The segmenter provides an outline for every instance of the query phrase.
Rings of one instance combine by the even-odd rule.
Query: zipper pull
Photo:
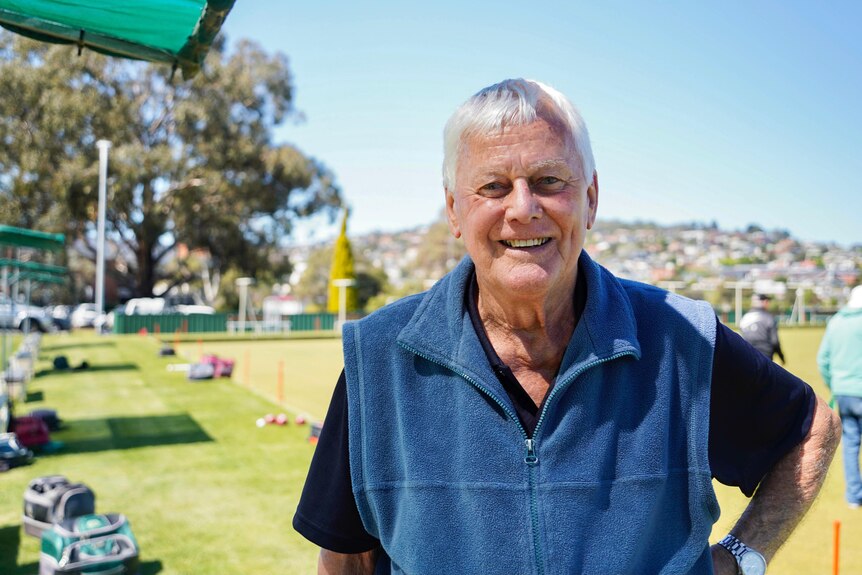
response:
[[[538,458],[535,453],[534,446],[535,448],[534,441],[531,437],[525,440],[525,444],[527,449],[527,453],[524,461],[529,465],[536,465],[538,462]]]

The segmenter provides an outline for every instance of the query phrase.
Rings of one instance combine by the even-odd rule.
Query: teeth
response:
[[[534,239],[518,240],[503,240],[504,244],[510,247],[519,248],[524,248],[538,246],[543,244],[550,240],[547,238],[532,238]]]

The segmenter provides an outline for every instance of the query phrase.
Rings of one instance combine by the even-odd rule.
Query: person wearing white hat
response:
[[[842,440],[847,502],[853,509],[862,506],[862,478],[860,474],[859,454],[862,437],[862,285],[853,288],[846,306],[840,310],[829,322],[818,352],[817,361],[821,374],[826,384],[830,389],[837,405],[842,423]]]

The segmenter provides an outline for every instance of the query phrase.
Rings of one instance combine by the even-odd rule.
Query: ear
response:
[[[446,208],[447,218],[450,231],[455,238],[461,238],[461,232],[455,207],[455,202],[454,193],[447,188],[445,188]]]
[[[587,190],[588,213],[587,224],[587,230],[592,229],[595,222],[597,211],[599,192],[599,188],[597,176],[597,172],[594,171],[592,181]]]

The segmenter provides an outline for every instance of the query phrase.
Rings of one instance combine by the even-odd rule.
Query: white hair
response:
[[[588,185],[594,176],[595,164],[586,125],[578,111],[562,93],[541,82],[519,78],[507,80],[480,90],[457,109],[448,120],[444,129],[443,185],[447,189],[454,185],[458,158],[462,150],[464,141],[473,136],[480,136],[502,131],[505,127],[527,125],[540,118],[552,122],[562,123],[574,145],[582,176]]]

